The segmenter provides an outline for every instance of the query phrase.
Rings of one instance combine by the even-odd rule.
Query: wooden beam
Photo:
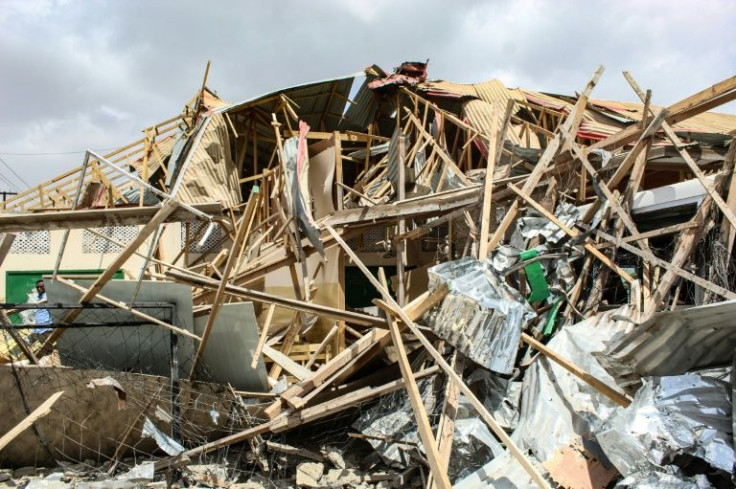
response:
[[[442,465],[445,470],[449,467],[450,456],[452,449],[455,425],[455,420],[458,410],[458,403],[460,392],[456,383],[452,382],[447,382],[445,388],[442,411],[440,419],[438,423],[436,437]],[[451,360],[451,365],[459,376],[462,376],[464,360],[458,358],[458,353],[456,349]],[[427,481],[427,486],[431,489],[436,489],[437,486],[434,481],[431,473]]]
[[[253,358],[251,364],[251,368],[254,369],[257,367],[258,360],[261,354],[262,349],[265,343],[274,313],[276,307],[275,304],[270,304],[268,308],[265,320],[261,330],[261,335],[260,335],[258,344],[254,353],[253,354]]]
[[[112,279],[114,275],[127,261],[152,233],[154,233],[165,220],[170,215],[176,210],[178,203],[172,200],[167,200],[159,209],[146,225],[141,230],[134,240],[130,242],[127,247],[123,249],[113,261],[82,296],[79,301],[81,303],[89,303],[99,294],[105,285]],[[60,336],[64,333],[65,329],[56,329],[51,333],[38,352],[39,357],[44,355],[50,353],[51,349]],[[72,323],[81,312],[81,308],[69,312],[62,321],[64,323]]]
[[[310,377],[312,373],[310,370],[300,365],[292,360],[285,354],[277,350],[267,344],[262,347],[263,354],[267,356],[282,368],[295,377],[300,381],[302,381]]]
[[[50,413],[52,407],[64,393],[64,391],[59,391],[51,396],[43,403],[39,406],[12,429],[0,438],[0,452],[4,448],[19,435],[31,426],[37,421]]]
[[[713,108],[712,101],[717,101],[719,105],[736,97],[736,76],[726,79],[716,84],[667,107],[668,114],[666,121],[671,124],[682,121]],[[589,150],[621,147],[637,139],[643,131],[636,125],[632,125],[615,134],[590,146]]]
[[[9,253],[13,243],[16,237],[15,233],[10,232],[3,235],[2,240],[0,240],[0,266],[2,265],[5,259]]]
[[[493,104],[491,108],[492,125],[491,126],[491,138],[488,145],[488,150],[486,170],[484,181],[484,192],[481,202],[481,228],[479,241],[478,260],[482,262],[486,261],[488,257],[490,249],[489,235],[491,220],[492,193],[493,189],[495,168],[497,159],[495,154],[500,153],[497,148],[503,146],[503,141],[499,142],[499,138],[503,138],[498,130],[498,120],[495,114],[497,108],[497,104]],[[509,99],[509,106],[513,108],[513,99]]]
[[[194,378],[195,373],[206,347],[213,326],[215,322],[224,298],[225,288],[229,281],[232,270],[239,260],[240,256],[241,247],[246,240],[253,223],[253,218],[255,214],[255,210],[261,194],[258,193],[258,186],[253,186],[249,200],[238,227],[235,238],[232,244],[222,276],[214,298],[208,319],[202,334],[202,339],[198,346],[192,365],[189,376],[190,379]]]
[[[543,489],[550,489],[549,485],[529,460],[487,410],[483,404],[457,374],[403,310],[393,299],[390,294],[370,272],[354,252],[330,226],[324,226],[327,230],[353,261],[361,270],[383,297],[383,309],[399,317],[418,339],[433,359],[440,367],[460,389],[489,427],[504,444],[536,483]]]
[[[736,216],[711,183],[684,147],[683,143],[666,121],[662,123],[662,128],[667,136],[671,141],[677,151],[711,198],[721,211],[732,227],[736,229]],[[634,79],[628,72],[624,71],[624,76],[638,96],[644,101],[646,100],[646,95],[640,88]]]
[[[579,236],[580,232],[567,226],[558,219],[523,191],[519,189],[511,183],[507,186],[511,189],[532,207],[558,227],[570,237],[575,238]],[[596,257],[605,265],[615,272],[625,280],[630,283],[635,279],[613,262],[601,252],[591,243],[586,241],[583,245],[585,249]]]
[[[98,293],[94,296],[101,301],[112,305],[128,312],[135,316],[150,322],[161,326],[177,334],[182,335],[200,341],[200,337],[186,330],[160,320],[147,314],[141,312],[132,308],[131,305],[120,302],[107,297]],[[56,280],[63,284],[75,289],[87,296],[90,292],[91,288],[86,288],[60,276]],[[79,302],[82,303],[82,298]],[[77,309],[76,312],[82,309]]]
[[[587,106],[588,98],[603,72],[603,67],[599,66],[565,121],[558,129],[555,137],[547,146],[532,172],[526,180],[522,189],[523,193],[531,193],[538,185],[550,164],[557,155],[562,143],[561,134],[569,134],[572,140],[577,132],[584,111]],[[519,200],[515,198],[501,222],[491,238],[488,247],[492,250],[500,243],[508,229],[516,218],[519,210]]]
[[[479,185],[472,187],[435,194],[388,204],[384,204],[367,207],[338,211],[324,218],[322,222],[334,226],[371,222],[382,220],[396,219],[400,216],[406,218],[414,217],[449,211],[472,204],[478,203],[481,192]]]
[[[631,398],[617,391],[589,373],[566,359],[526,333],[522,332],[522,340],[551,360],[564,368],[580,379],[585,382],[620,406],[627,407],[631,402]]]
[[[0,214],[0,233],[27,231],[81,229],[127,225],[144,225],[149,222],[161,208],[160,206],[138,208],[124,207],[118,208],[70,211],[51,211],[40,213],[12,213]],[[203,221],[203,219],[182,208],[176,208],[161,222],[178,222]],[[217,217],[222,216],[222,206],[218,203],[210,203],[206,204],[193,204],[193,207],[206,214]]]
[[[692,282],[729,300],[736,299],[736,293],[712,283],[672,263],[657,257],[650,253],[644,252],[637,248],[628,244],[624,240],[611,235],[599,230],[595,230],[595,234],[601,238],[615,245],[620,247],[633,254],[638,256],[654,265],[662,267],[676,275]],[[689,226],[685,228],[685,232],[694,232],[698,225],[696,222],[694,226]]]
[[[384,319],[369,315],[356,312],[343,310],[315,303],[297,300],[233,285],[228,283],[224,288],[228,295],[268,304],[275,304],[282,308],[305,312],[337,320],[343,320],[348,322],[365,326],[375,326],[388,328]],[[178,270],[168,270],[165,275],[174,280],[210,290],[215,290],[219,287],[220,281],[192,272],[184,273]]]
[[[278,417],[272,420],[189,450],[181,455],[190,458],[195,457],[239,442],[249,440],[258,435],[270,432],[278,433],[320,419],[330,416],[350,407],[404,388],[405,384],[404,379],[399,379],[374,388],[365,388],[355,391],[306,409],[296,413],[285,412]],[[417,379],[436,374],[439,370],[435,367],[431,367],[415,374],[413,378]],[[157,461],[154,469],[158,471],[167,467],[172,458]]]
[[[414,415],[419,435],[437,487],[444,489],[450,489],[452,486],[442,461],[418,386],[414,378],[410,363],[408,359],[405,346],[403,342],[398,324],[389,313],[385,312],[386,318],[389,324],[389,330],[403,379],[404,379],[407,393]],[[385,274],[381,268],[378,273],[383,286],[387,289]]]

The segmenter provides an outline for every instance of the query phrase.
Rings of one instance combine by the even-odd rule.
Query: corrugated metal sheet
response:
[[[736,343],[736,300],[732,300],[683,310],[662,313],[636,328],[630,333],[612,344],[605,352],[597,355],[599,361],[616,379],[619,385],[638,385],[642,376],[680,375],[695,369],[731,364]]]
[[[426,317],[427,324],[435,334],[444,339],[473,361],[486,368],[499,373],[508,374],[513,370],[522,330],[531,317],[531,309],[526,302],[483,264],[474,259],[467,257],[462,259],[437,265],[428,270],[430,288],[439,283],[445,283],[452,292],[445,297],[439,309]]]
[[[736,115],[711,112],[705,112],[673,126],[679,131],[704,132],[708,133],[727,134],[731,133],[736,130]],[[591,104],[613,111],[624,117],[637,121],[641,121],[643,110],[643,104],[639,103],[601,100],[591,100]],[[652,105],[653,110],[661,110],[660,106]]]
[[[474,84],[462,84],[441,80],[437,80],[435,81],[429,81],[422,83],[417,86],[417,89],[421,91],[426,92],[430,95],[439,96],[445,96],[458,98],[467,97],[478,97]]]
[[[492,137],[493,120],[496,119],[498,128],[502,127],[508,96],[504,101],[499,101],[497,106],[482,100],[472,100],[468,101],[463,104],[463,116],[468,122],[472,126],[484,134]],[[509,127],[506,133],[505,138],[511,141],[516,145],[522,145],[522,142],[518,135],[518,132]],[[487,149],[487,145],[483,144],[484,151]]]
[[[469,358],[478,364],[493,371],[506,374],[511,373],[515,361],[521,334],[501,311],[482,307],[474,299],[458,294],[450,294],[444,299],[436,316],[429,325],[434,333],[447,341]]]
[[[354,103],[349,105],[339,126],[339,130],[349,130],[364,131],[375,118],[378,112],[378,100],[374,91],[369,88],[368,84],[377,77],[367,77],[359,89],[353,101]]]
[[[237,172],[230,150],[230,143],[227,124],[224,117],[221,113],[216,113],[210,117],[206,126],[201,129],[202,135],[198,142],[187,157],[188,163],[177,184],[179,186],[177,196],[185,202],[198,203],[221,201],[225,206],[232,207],[238,206],[242,201]]]
[[[524,102],[525,100],[523,92],[518,89],[509,89],[504,86],[502,82],[496,79],[493,79],[485,82],[479,83],[473,85],[477,94],[478,98],[490,103],[497,102],[501,103],[503,107],[505,107],[508,99],[512,98],[518,102]],[[515,110],[518,110],[518,106]]]

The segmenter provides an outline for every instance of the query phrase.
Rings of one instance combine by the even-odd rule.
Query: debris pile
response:
[[[239,103],[224,102],[205,83],[178,116],[144,130],[142,139],[104,156],[88,150],[81,166],[1,203],[0,264],[6,277],[0,313],[0,390],[5,408],[0,424],[0,480],[31,487],[387,487],[477,488],[731,487],[734,468],[732,376],[736,347],[736,271],[732,250],[736,233],[736,116],[707,112],[736,98],[736,76],[663,108],[625,72],[639,104],[592,99],[602,66],[574,97],[506,87],[497,80],[469,85],[429,79],[426,63],[411,62],[388,73],[373,65],[362,74],[288,88]]]

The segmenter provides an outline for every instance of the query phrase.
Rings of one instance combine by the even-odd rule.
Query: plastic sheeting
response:
[[[291,214],[295,217],[299,228],[324,258],[324,249],[320,239],[320,233],[314,222],[310,206],[311,198],[309,188],[309,157],[306,146],[306,135],[310,127],[304,122],[300,120],[299,129],[299,136],[290,138],[284,142],[283,149],[285,160],[285,178],[288,183],[285,187],[285,193]]]
[[[444,263],[429,269],[430,288],[434,288],[440,283],[446,283],[451,291],[443,301],[438,310],[428,316],[427,324],[438,336],[446,340],[474,362],[492,371],[509,375],[513,370],[522,330],[525,325],[534,315],[530,307],[518,293],[496,277],[494,273],[485,265],[470,257]]]
[[[186,449],[170,437],[157,428],[147,416],[144,416],[144,424],[140,435],[144,438],[148,437],[154,439],[161,450],[171,456],[175,456],[184,452]]]
[[[731,473],[734,468],[734,456],[731,417],[731,386],[722,381],[697,374],[687,374],[680,376],[645,378],[643,387],[638,391],[631,405],[626,408],[619,408],[613,416],[607,420],[597,432],[597,438],[609,459],[623,475],[650,470],[672,463],[676,456],[686,454],[703,460],[713,467]]]

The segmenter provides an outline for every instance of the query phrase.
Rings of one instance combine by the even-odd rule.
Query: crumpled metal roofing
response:
[[[736,299],[682,310],[660,313],[611,344],[605,352],[596,354],[597,359],[616,380],[619,385],[626,386],[639,385],[641,377],[683,374],[687,371],[715,366],[730,364],[736,347]]]
[[[624,476],[671,464],[676,456],[686,454],[701,459],[713,467],[731,473],[734,468],[734,453],[731,422],[730,385],[723,381],[691,373],[686,375],[650,378],[644,379],[644,385],[637,393],[631,405],[625,408],[618,408],[596,433],[596,437],[609,459]]]
[[[430,284],[446,283],[451,291],[445,298],[436,312],[429,315],[427,325],[439,336],[452,344],[472,361],[490,370],[504,374],[512,373],[522,329],[529,320],[531,309],[524,299],[508,287],[483,264],[472,258],[467,257],[462,259],[437,265],[429,269]]]

